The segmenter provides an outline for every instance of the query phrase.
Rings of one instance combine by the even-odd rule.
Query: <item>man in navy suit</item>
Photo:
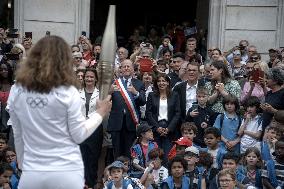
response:
[[[121,72],[122,76],[116,80],[112,86],[113,91],[112,96],[112,107],[109,118],[107,130],[111,133],[112,141],[114,149],[114,159],[122,155],[130,157],[130,149],[136,137],[136,127],[139,122],[139,118],[140,114],[139,110],[139,106],[143,106],[146,102],[145,91],[143,83],[139,80],[132,77],[134,73],[134,70],[132,61],[126,58],[121,64]]]

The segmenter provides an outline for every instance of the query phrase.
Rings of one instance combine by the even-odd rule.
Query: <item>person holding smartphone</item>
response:
[[[248,62],[246,65],[246,71],[247,79],[245,82],[241,92],[241,97],[240,99],[241,103],[244,103],[248,97],[249,98],[251,96],[255,96],[259,98],[261,102],[264,102],[265,96],[266,95],[268,90],[264,77],[264,72],[260,66],[259,64],[256,64],[252,62]]]

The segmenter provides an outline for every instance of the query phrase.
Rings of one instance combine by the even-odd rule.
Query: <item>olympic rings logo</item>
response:
[[[33,108],[43,108],[48,104],[48,100],[47,98],[35,97],[37,98],[29,97],[26,99],[27,104],[31,106]]]

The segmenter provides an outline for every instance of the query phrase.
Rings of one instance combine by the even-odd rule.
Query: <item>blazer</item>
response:
[[[181,121],[184,122],[185,122],[186,116],[186,91],[187,81],[185,81],[177,85],[173,88],[173,91],[177,92],[177,93],[179,96],[180,101]],[[198,86],[196,87],[204,86],[204,81],[202,80],[198,80]]]
[[[123,121],[123,117],[126,116],[126,127],[128,131],[136,131],[136,126],[132,118],[128,108],[120,92],[121,91],[114,91],[112,94],[112,107],[109,118],[108,122],[107,131],[120,131],[122,128]],[[140,115],[139,106],[143,106],[146,102],[145,89],[144,84],[140,80],[133,78],[132,77],[131,82],[133,87],[139,92],[139,96],[135,98],[134,99],[134,105],[139,115],[137,116],[140,117]]]
[[[172,132],[175,130],[180,118],[180,103],[178,95],[176,92],[172,92],[171,96],[168,97],[167,101],[168,107],[167,105],[168,113],[168,129],[171,133]],[[160,97],[158,96],[153,92],[151,92],[148,97],[146,105],[146,119],[149,125],[153,126],[153,129],[156,130],[159,126],[158,122],[159,110]]]
[[[90,99],[89,106],[89,108],[88,115],[94,112],[95,112],[96,108],[96,102],[99,98],[99,90],[96,88],[95,88]],[[86,95],[85,95],[86,93],[84,89],[80,89],[82,90],[79,90],[79,92],[81,99],[82,102],[81,111],[84,116],[86,116],[86,105],[85,107],[86,101]]]

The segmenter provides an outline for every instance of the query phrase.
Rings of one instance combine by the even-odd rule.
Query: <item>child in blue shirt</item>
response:
[[[225,110],[226,111],[222,114],[218,115],[213,126],[219,129],[221,133],[221,140],[220,145],[225,148],[228,151],[234,152],[238,154],[240,153],[240,138],[238,134],[238,131],[241,124],[241,117],[236,113],[239,109],[239,103],[237,97],[236,97],[232,95],[227,95],[224,99],[222,103]]]
[[[185,171],[187,168],[187,164],[186,160],[182,159],[184,158],[180,156],[177,156],[173,158],[169,163],[170,176],[166,179],[163,182],[161,186],[162,189],[189,189],[191,185],[190,181],[188,177],[184,175]]]
[[[273,159],[274,159],[274,156],[273,156],[275,149],[275,144],[278,140],[279,136],[281,136],[281,132],[279,128],[272,124],[271,126],[267,127],[264,134],[263,139],[261,142],[261,155],[263,160],[266,161]]]

